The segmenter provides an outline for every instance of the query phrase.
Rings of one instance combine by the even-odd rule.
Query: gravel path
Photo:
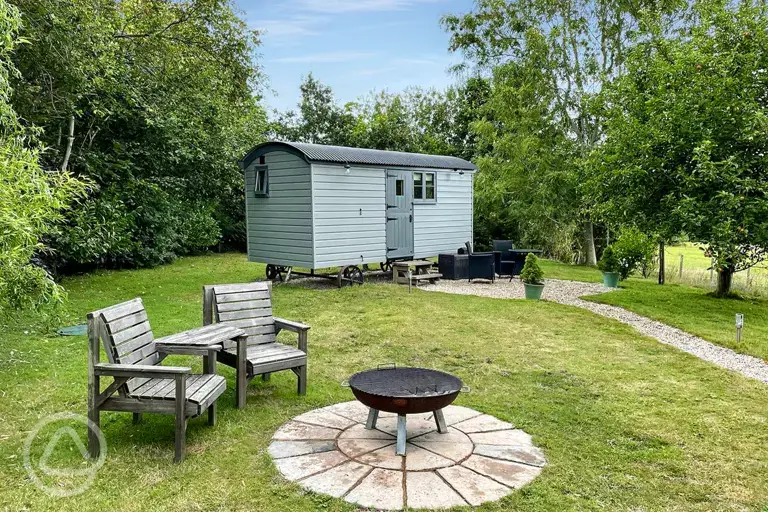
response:
[[[756,357],[738,353],[728,348],[719,346],[673,327],[615,306],[594,303],[583,300],[581,296],[603,293],[608,290],[600,284],[547,279],[542,299],[578,307],[606,317],[614,319],[631,326],[644,335],[652,337],[665,344],[673,346],[706,361],[768,384],[768,363]],[[511,281],[498,280],[494,283],[475,281],[476,282],[440,280],[437,284],[420,287],[424,290],[499,298],[524,298],[524,286],[518,279]]]

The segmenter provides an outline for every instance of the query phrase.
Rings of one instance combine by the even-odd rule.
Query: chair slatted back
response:
[[[256,345],[276,342],[276,338],[271,299],[271,282],[256,282],[243,284],[214,285],[206,288],[212,291],[205,293],[205,300],[213,301],[210,308],[213,319],[218,323],[224,322],[228,324],[241,329],[248,334],[248,345]]]
[[[141,299],[137,298],[126,302],[100,310],[93,314],[99,319],[101,327],[100,335],[109,362],[119,364],[154,365],[158,364],[162,361],[163,357],[157,350],[153,333]],[[148,379],[134,379],[128,381],[126,386],[129,393],[136,389]]]
[[[502,259],[507,260],[510,258],[509,250],[514,249],[514,243],[510,240],[493,240],[492,242],[493,246],[493,250],[502,252]]]

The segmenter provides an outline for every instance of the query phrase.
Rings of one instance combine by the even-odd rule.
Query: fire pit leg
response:
[[[406,456],[406,415],[402,414],[398,414],[397,432],[396,455]]]
[[[444,434],[448,433],[442,409],[434,411],[434,416],[437,426],[438,431],[440,434]]]
[[[371,408],[370,407],[366,424],[366,429],[370,430],[375,428],[378,418],[379,410]]]

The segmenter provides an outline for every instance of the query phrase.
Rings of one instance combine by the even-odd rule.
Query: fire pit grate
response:
[[[461,390],[462,384],[460,379],[444,372],[428,369],[407,367],[409,368],[385,368],[363,371],[352,376],[349,380],[350,387],[371,395],[382,397],[397,398],[428,397],[439,396],[457,393]]]

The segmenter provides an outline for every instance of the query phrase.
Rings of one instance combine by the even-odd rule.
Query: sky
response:
[[[438,23],[443,14],[468,12],[472,8],[473,0],[236,0],[250,27],[263,31],[260,61],[269,80],[264,102],[269,109],[295,109],[300,97],[299,84],[310,72],[322,82],[332,87],[336,99],[342,103],[354,100],[372,91],[398,92],[410,86],[442,89],[456,80],[448,71],[451,65],[461,62],[461,56],[448,51],[449,36]]]

